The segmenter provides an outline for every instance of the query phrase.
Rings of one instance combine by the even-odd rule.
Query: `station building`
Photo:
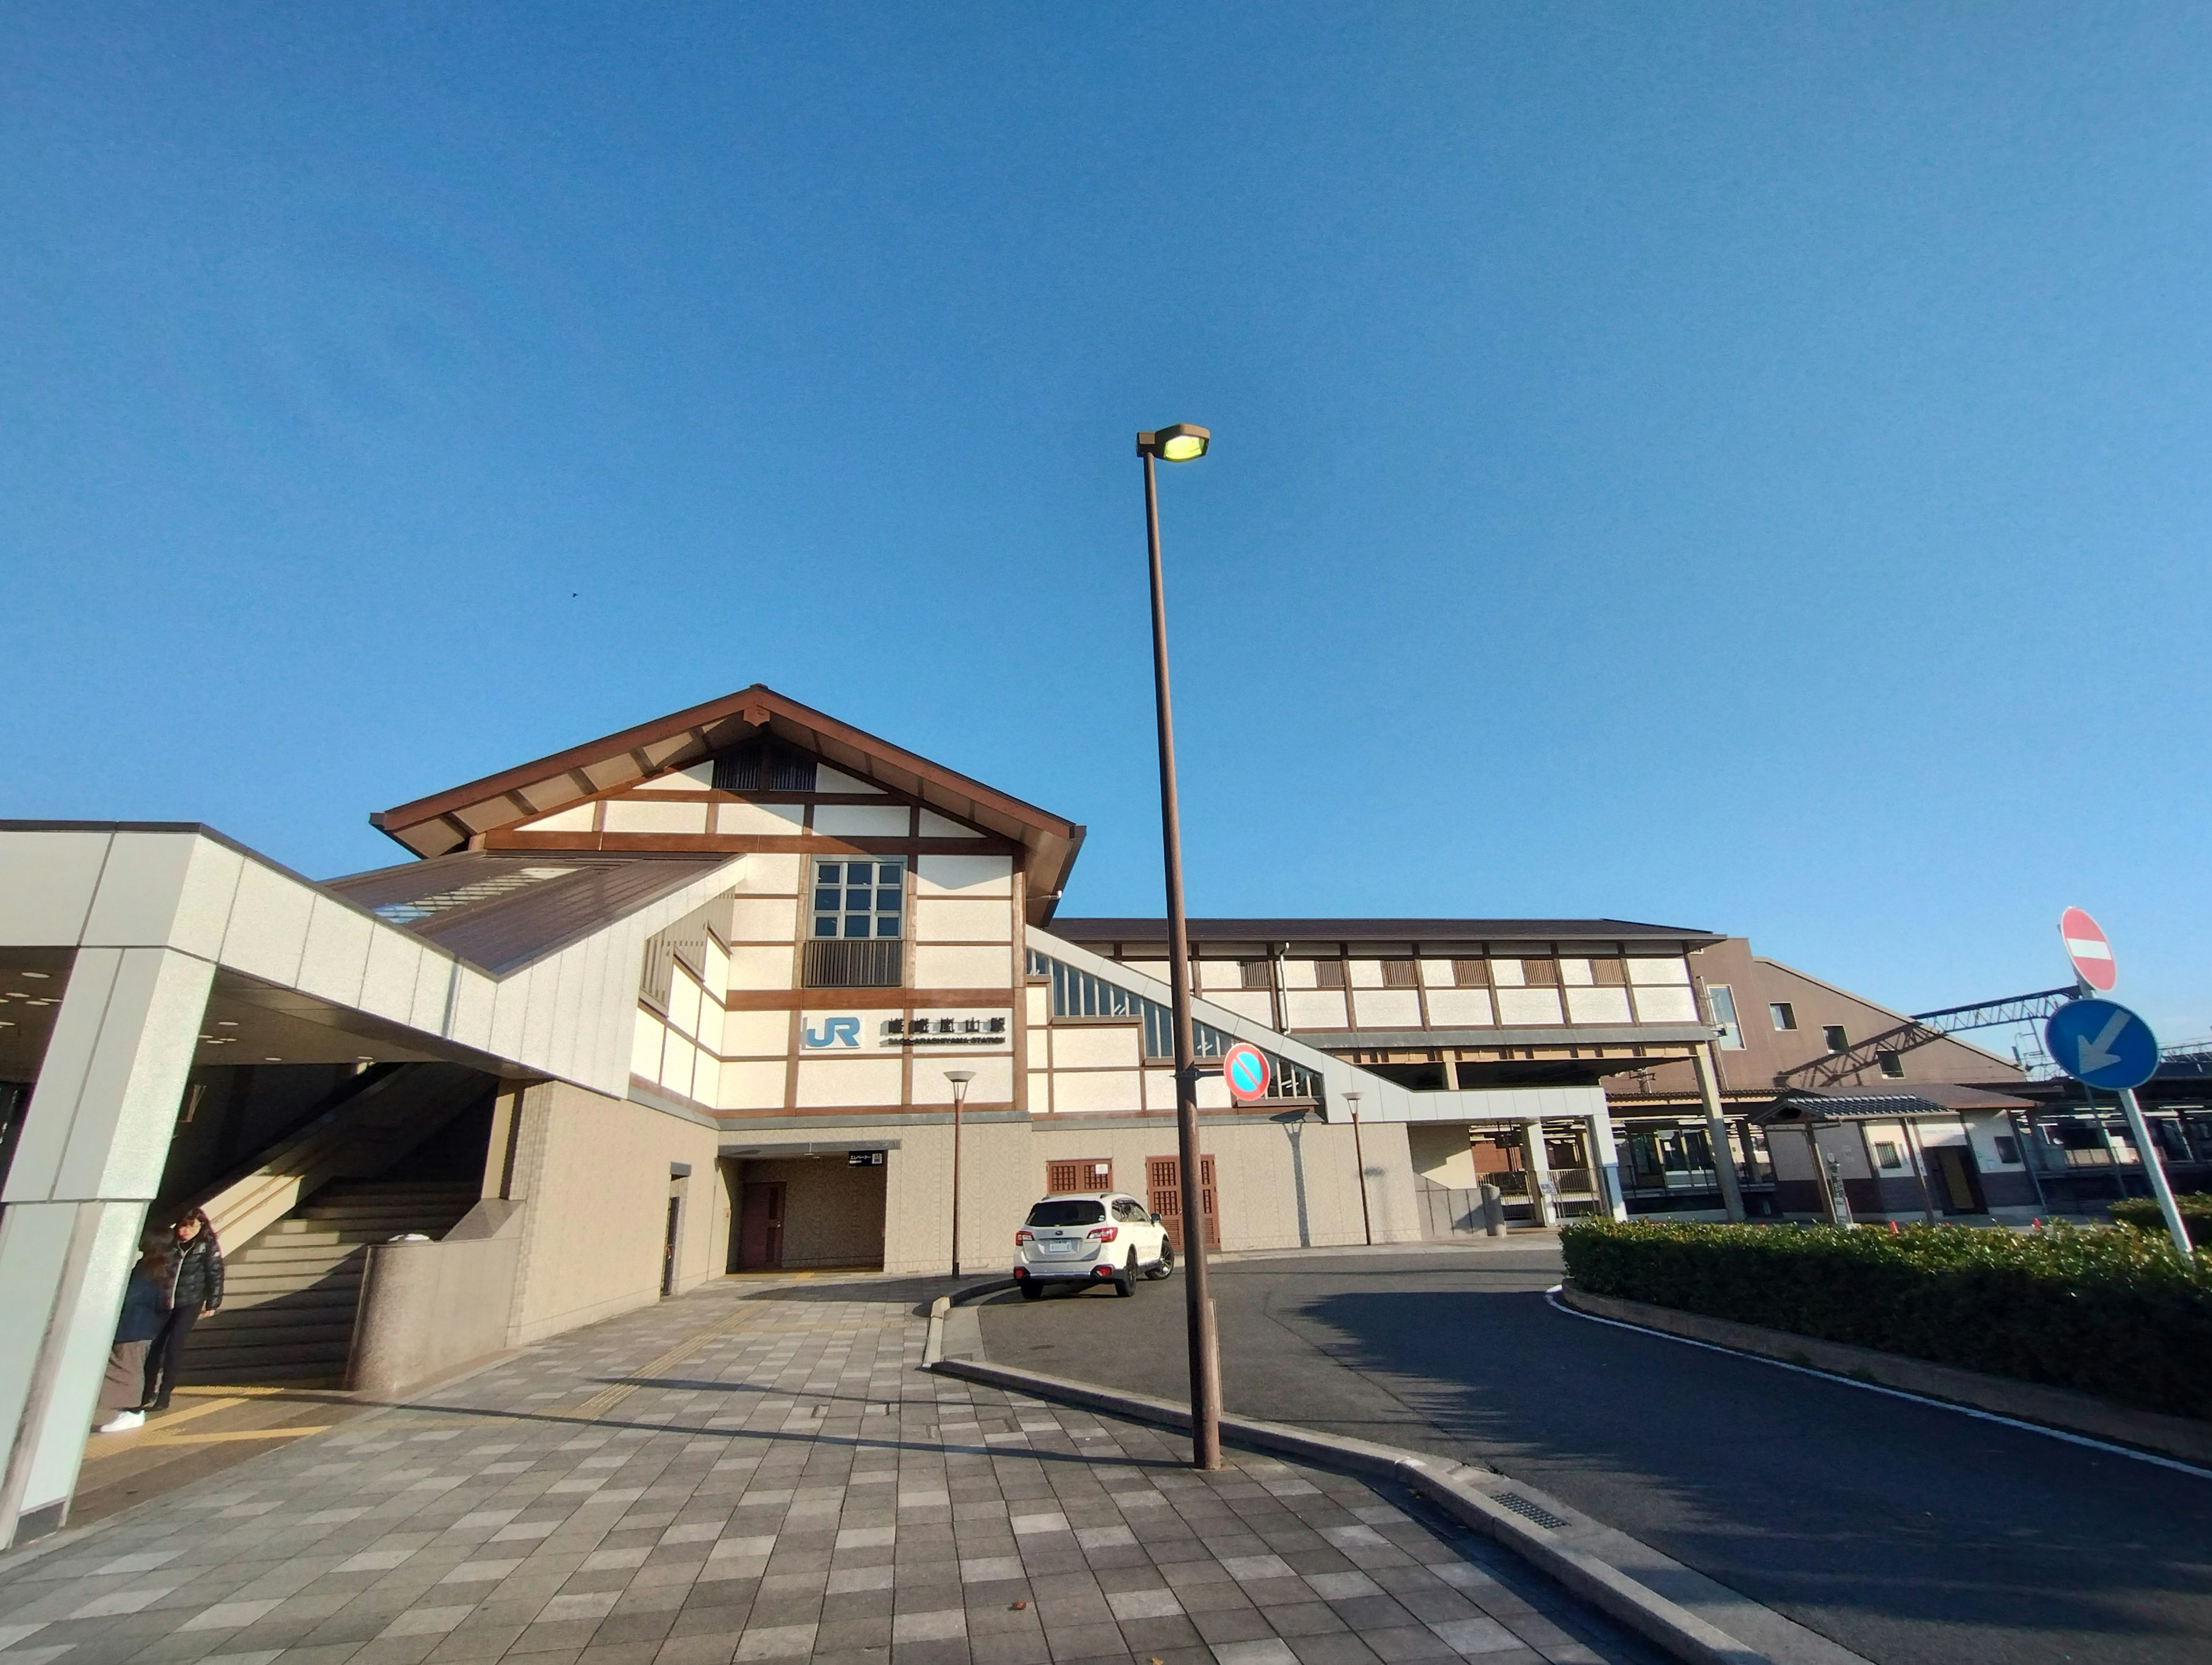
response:
[[[1121,1189],[1145,1198],[1182,1235],[1164,932],[1158,921],[1059,917],[1084,828],[759,685],[373,816],[407,854],[393,866],[316,883],[197,824],[0,822],[0,1420],[15,1431],[0,1504],[0,1543],[63,1525],[125,1279],[144,1223],[204,1206],[230,1255],[230,1298],[194,1334],[188,1368],[222,1383],[317,1381],[388,1393],[733,1271],[857,1267],[916,1273],[1002,1266],[1027,1205],[1046,1189]],[[1480,1187],[1495,1182],[1522,1219],[1630,1207],[1607,1087],[1672,1070],[1700,1084],[1676,1118],[1724,1145],[1713,1042],[1691,959],[1729,940],[1700,930],[1606,920],[1197,921],[1194,1014],[1201,1056],[1247,1040],[1271,1058],[1269,1097],[1240,1109],[1213,1073],[1201,1082],[1205,1239],[1229,1249],[1402,1242],[1477,1230]],[[956,1128],[962,1157],[961,1243],[949,1238]]]

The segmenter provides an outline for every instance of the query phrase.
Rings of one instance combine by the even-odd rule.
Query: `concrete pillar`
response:
[[[1550,1193],[1552,1178],[1540,1120],[1523,1123],[1522,1139],[1534,1224],[1539,1226],[1553,1226],[1558,1223]]]
[[[1599,1200],[1610,1219],[1624,1222],[1628,1217],[1609,1114],[1602,1111],[1584,1117],[1585,1136],[1589,1150],[1594,1183]]]
[[[1716,1170],[1724,1207],[1731,1221],[1744,1221],[1746,1213],[1733,1152],[1719,1097],[1717,1061],[1711,1042],[1698,1042],[1692,1048],[1692,1060],[1705,1117],[1711,1153]]]
[[[10,1340],[0,1351],[0,1426],[15,1431],[0,1491],[0,1545],[27,1541],[63,1526],[112,1340],[116,1315],[149,1205],[157,1192],[214,972],[210,962],[167,948],[87,948],[77,951],[8,1179],[0,1219],[0,1319]]]

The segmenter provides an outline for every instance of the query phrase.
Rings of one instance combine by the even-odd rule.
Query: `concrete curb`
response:
[[[1912,1358],[1583,1291],[1567,1280],[1556,1291],[1562,1304],[1587,1316],[1804,1368],[2180,1460],[2201,1467],[2212,1467],[2212,1425],[2126,1407],[2076,1391],[2022,1382]]]
[[[1224,1415],[1220,1428],[1224,1441],[1401,1484],[1516,1553],[1594,1607],[1689,1665],[1775,1665],[1770,1655],[1756,1650],[1560,1535],[1573,1522],[1566,1506],[1494,1473],[1372,1442],[1322,1434],[1286,1425]],[[1173,1401],[969,1358],[946,1357],[945,1333],[952,1303],[941,1297],[931,1307],[924,1367],[939,1373],[1187,1433],[1192,1425],[1188,1408]]]

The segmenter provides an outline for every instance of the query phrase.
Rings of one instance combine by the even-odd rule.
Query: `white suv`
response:
[[[1166,1230],[1139,1200],[1126,1194],[1109,1192],[1051,1194],[1035,1204],[1015,1238],[1017,1259],[1012,1272],[1025,1299],[1040,1298],[1048,1285],[1111,1284],[1119,1297],[1133,1296],[1139,1274],[1159,1280],[1173,1273],[1174,1256]]]

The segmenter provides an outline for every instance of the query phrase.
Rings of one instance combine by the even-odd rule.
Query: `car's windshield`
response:
[[[1025,1224],[1031,1227],[1087,1225],[1101,1222],[1106,1218],[1103,1202],[1089,1200],[1052,1200],[1039,1202],[1032,1207]]]

